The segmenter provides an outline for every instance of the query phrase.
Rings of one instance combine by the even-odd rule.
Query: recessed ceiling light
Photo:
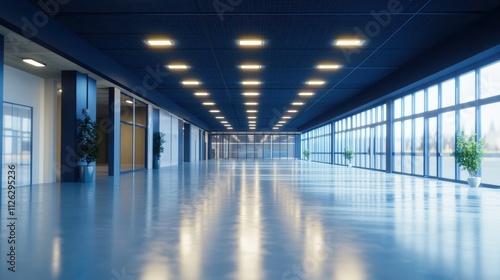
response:
[[[254,120],[249,120],[248,122],[251,124],[255,124],[257,122]]]
[[[133,104],[133,101],[131,100],[127,100],[124,102],[131,104]]]
[[[357,39],[337,39],[339,40],[335,40],[334,45],[340,47],[360,47],[364,45],[365,44],[365,40]]]
[[[260,85],[261,83],[260,81],[246,80],[248,81],[243,81],[242,84],[245,85]]]
[[[244,70],[257,70],[262,68],[262,65],[245,64],[244,65],[240,65],[239,67]]]
[[[167,65],[168,69],[175,70],[185,70],[189,68],[187,65],[179,64],[169,64],[171,65]]]
[[[244,92],[243,95],[246,96],[258,96],[261,94],[257,92]]]
[[[283,119],[291,119],[293,117],[288,116],[284,116]]]
[[[295,110],[289,110],[287,112],[292,113],[296,113],[299,111]]]
[[[256,102],[248,102],[243,104],[251,106],[255,105],[258,105],[258,103]]]
[[[221,121],[222,124],[227,124],[229,122],[227,121]]]
[[[172,46],[173,44],[173,42],[171,40],[167,39],[150,39],[152,40],[147,40],[146,43],[151,46]]]
[[[211,110],[208,112],[215,113],[220,113],[220,110]]]
[[[305,104],[302,102],[293,102],[292,105],[296,106],[300,106]]]
[[[186,80],[181,82],[183,83],[181,84],[186,85],[199,85],[200,83],[199,81],[193,80]]]
[[[317,65],[316,68],[322,70],[331,70],[340,69],[341,67],[341,65],[337,64],[320,64],[322,65]]]
[[[273,130],[278,130],[280,128],[278,127],[273,127]]]
[[[248,116],[248,119],[257,119],[257,117],[255,116]]]
[[[254,130],[257,128],[255,127],[249,127],[249,129]]]
[[[204,92],[195,92],[195,96],[208,96],[209,94],[210,93]]]
[[[255,110],[247,110],[247,113],[256,113],[259,111]]]
[[[307,81],[306,84],[311,85],[324,85],[325,83],[325,81],[319,80],[309,80],[311,81]]]
[[[274,126],[278,127],[282,127],[284,125],[280,124],[277,124]]]
[[[301,92],[300,91],[299,96],[312,96],[315,94],[312,92]]]
[[[287,122],[285,121],[280,121],[277,123],[284,124]]]
[[[224,124],[224,126],[228,127],[232,126],[229,124]]]
[[[208,106],[212,106],[216,104],[212,102],[211,102],[204,102],[203,105]]]
[[[36,67],[44,67],[47,66],[43,63],[37,61],[33,59],[23,59],[23,63],[24,62]]]
[[[240,46],[245,47],[253,47],[262,46],[264,45],[264,41],[263,40],[255,39],[245,39],[243,40],[239,40],[238,42]]]
[[[233,130],[233,128],[231,127],[227,127],[228,130]]]
[[[222,116],[217,116],[216,119],[224,119],[224,117]]]

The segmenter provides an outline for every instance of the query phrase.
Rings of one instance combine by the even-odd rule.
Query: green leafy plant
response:
[[[303,154],[307,161],[309,159],[310,153],[308,149],[305,149],[303,152]]]
[[[91,119],[89,115],[86,112],[83,119],[79,119],[77,123],[78,132],[77,143],[77,154],[80,160],[88,165],[96,161],[99,151],[99,132],[97,127],[97,123]]]
[[[164,138],[165,134],[160,132],[155,132],[153,136],[153,156],[155,160],[158,160],[161,156],[161,155],[164,151],[164,149],[163,144],[165,143],[165,139]]]
[[[452,154],[454,156],[457,163],[461,168],[463,170],[465,170],[469,173],[470,177],[476,177],[478,171],[480,167],[481,161],[483,157],[483,153],[484,139],[482,138],[476,141],[476,135],[474,134],[466,136],[463,131],[456,133],[456,140],[455,149]]]
[[[347,160],[350,162],[353,158],[354,156],[354,152],[348,148],[346,147],[344,151],[344,156],[346,159]]]

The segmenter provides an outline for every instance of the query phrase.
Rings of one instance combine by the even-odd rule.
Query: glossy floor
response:
[[[286,161],[212,161],[148,171],[125,174],[116,179],[101,176],[93,186],[74,183],[52,184],[18,188],[16,200],[16,273],[8,272],[7,254],[8,230],[6,190],[2,190],[1,233],[1,279],[101,279],[110,280],[203,279],[432,279],[500,279],[500,190],[480,188],[471,189],[464,185],[323,164],[290,160]]]

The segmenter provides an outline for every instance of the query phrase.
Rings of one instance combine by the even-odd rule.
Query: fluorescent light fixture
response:
[[[254,130],[257,128],[255,127],[249,127],[249,129]]]
[[[256,113],[259,111],[255,110],[247,110],[247,113]]]
[[[311,81],[307,81],[306,84],[311,85],[324,85],[325,83],[325,81],[319,80],[309,80]]]
[[[244,70],[257,70],[262,68],[262,65],[245,64],[244,65],[240,65],[239,67]]]
[[[181,84],[186,85],[199,85],[200,83],[199,81],[193,80],[186,80],[181,82],[183,83]]]
[[[215,113],[220,113],[220,110],[211,110],[208,112]]]
[[[357,39],[337,39],[339,40],[335,40],[334,45],[340,47],[360,47],[364,45],[365,44],[365,40]]]
[[[257,125],[255,124],[249,124],[249,127],[255,127]]]
[[[33,59],[23,59],[23,63],[24,62],[36,67],[45,67],[46,65]]]
[[[127,100],[124,102],[131,104],[133,104],[133,101],[131,100]]]
[[[283,119],[291,119],[293,117],[289,116],[284,116]]]
[[[278,127],[273,127],[273,130],[278,130],[280,128]]]
[[[233,130],[233,128],[231,127],[227,127],[228,130]]]
[[[227,124],[229,122],[227,121],[221,121],[222,124]]]
[[[287,122],[285,121],[280,121],[277,123],[284,124]]]
[[[248,119],[257,119],[257,117],[255,116],[248,116]]]
[[[302,102],[293,102],[292,105],[296,106],[300,106],[305,104]]]
[[[278,127],[282,127],[284,125],[280,124],[277,124],[274,126]]]
[[[173,42],[171,40],[167,39],[150,39],[152,40],[147,40],[146,43],[151,46],[172,46],[173,44]]]
[[[258,103],[256,102],[247,102],[243,104],[251,106],[258,105]]]
[[[338,64],[319,64],[321,65],[317,65],[316,68],[322,70],[331,70],[340,69],[342,66]]]
[[[203,105],[208,106],[212,106],[216,104],[212,102],[211,102],[204,102]]]
[[[261,94],[257,92],[244,92],[243,95],[246,96],[258,96]]]
[[[260,81],[248,80],[246,81],[242,81],[242,84],[245,85],[260,85],[261,83]]]
[[[187,65],[179,64],[169,64],[171,65],[167,65],[168,69],[175,70],[185,70],[189,68]]]
[[[224,124],[224,126],[228,127],[232,127],[231,126],[230,124]]]
[[[254,124],[257,122],[254,120],[249,120],[249,122],[248,120],[249,124]]]
[[[238,42],[240,46],[247,47],[251,47],[262,46],[264,45],[264,41],[263,40],[255,39],[246,39],[244,40],[239,40]]]
[[[222,116],[217,116],[216,119],[224,119],[224,117]]]
[[[204,92],[195,92],[195,96],[208,96],[209,94],[210,93]]]
[[[286,112],[291,113],[296,113],[299,111],[295,110],[289,110]]]
[[[315,94],[312,92],[301,92],[300,91],[299,96],[312,96]]]

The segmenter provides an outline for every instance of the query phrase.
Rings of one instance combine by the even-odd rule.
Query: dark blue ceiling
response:
[[[176,1],[154,0],[143,1],[131,0],[73,0],[60,6],[58,11],[50,14],[59,22],[109,56],[142,79],[148,74],[147,67],[155,68],[173,62],[182,62],[192,66],[188,71],[172,72],[155,89],[192,113],[210,126],[212,131],[226,131],[222,125],[202,102],[211,100],[236,131],[249,131],[245,101],[258,101],[257,131],[269,131],[294,100],[306,102],[281,131],[293,131],[326,113],[397,70],[434,46],[499,6],[500,1],[469,0],[423,1],[399,0],[370,0],[348,1],[317,0],[313,1],[233,0],[188,0]],[[343,50],[333,47],[332,43],[335,38],[356,35],[356,29],[377,28],[370,30],[368,45],[347,57]],[[175,46],[167,49],[152,49],[144,44],[144,40],[157,34],[175,39]],[[266,47],[254,49],[241,49],[236,44],[237,38],[255,36],[266,40]],[[241,96],[244,89],[240,81],[253,78],[261,80],[263,85],[253,88],[262,94],[257,99]],[[401,12],[383,18],[385,27],[377,23],[375,13],[385,9],[397,2]],[[334,71],[318,71],[314,66],[321,62],[335,62],[345,65],[342,69]],[[246,62],[254,62],[266,66],[260,72],[243,72],[236,66]],[[179,81],[190,78],[201,80],[203,84],[195,88],[182,86]],[[310,79],[324,79],[328,83],[321,87],[310,87],[303,83]],[[304,90],[316,92],[314,97],[300,98],[297,93]],[[193,93],[203,89],[211,94],[205,98],[195,97]],[[33,5],[40,9],[39,0],[29,0]],[[226,9],[224,13],[217,12],[216,7]]]

